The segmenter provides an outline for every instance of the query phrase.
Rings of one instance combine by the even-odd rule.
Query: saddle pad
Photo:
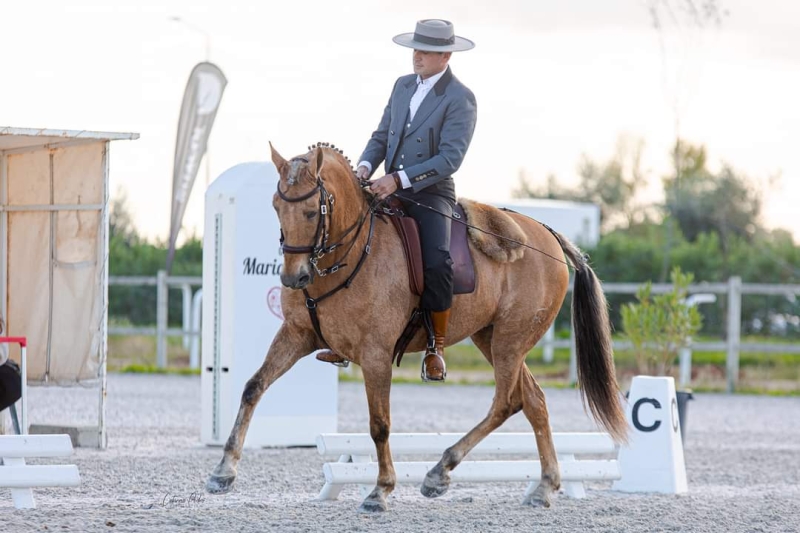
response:
[[[473,292],[475,288],[475,272],[468,240],[467,227],[463,224],[452,220],[451,227],[451,234],[450,253],[454,269],[453,294],[468,294]],[[409,272],[410,288],[413,294],[421,295],[424,288],[421,246],[418,231],[418,225],[415,220],[410,217],[392,216],[390,218],[400,237]],[[461,204],[456,204],[453,217],[457,220],[467,222]]]

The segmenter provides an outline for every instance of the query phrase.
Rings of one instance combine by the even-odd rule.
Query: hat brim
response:
[[[414,40],[414,33],[404,33],[395,36],[392,40],[397,44],[406,47],[424,51],[439,52],[456,52],[469,50],[475,47],[475,43],[472,41],[463,37],[455,36],[453,44],[445,45],[441,46],[424,43]]]

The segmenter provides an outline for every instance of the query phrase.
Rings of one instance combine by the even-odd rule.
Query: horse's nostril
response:
[[[310,276],[308,275],[302,275],[298,280],[298,285],[303,286],[307,285],[310,281]]]

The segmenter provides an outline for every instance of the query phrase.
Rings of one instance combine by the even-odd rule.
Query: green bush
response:
[[[639,303],[629,303],[622,308],[622,320],[625,333],[633,345],[638,371],[643,374],[654,375],[668,375],[680,348],[689,346],[692,336],[698,332],[702,323],[702,318],[696,307],[686,305],[687,288],[693,279],[692,274],[683,274],[679,268],[675,268],[672,273],[673,290],[667,293],[652,295],[652,284],[648,282],[638,290],[636,296]]]

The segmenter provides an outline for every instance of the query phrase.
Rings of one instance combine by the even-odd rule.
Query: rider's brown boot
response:
[[[329,349],[325,349],[318,352],[315,356],[317,360],[333,364],[337,366],[346,367],[349,365],[349,361],[337,354],[333,351]]]
[[[429,381],[444,382],[446,375],[446,366],[444,358],[444,349],[448,323],[450,313],[450,309],[442,311],[431,311],[431,317],[434,333],[434,350],[429,350],[423,362],[421,377],[423,381]]]

